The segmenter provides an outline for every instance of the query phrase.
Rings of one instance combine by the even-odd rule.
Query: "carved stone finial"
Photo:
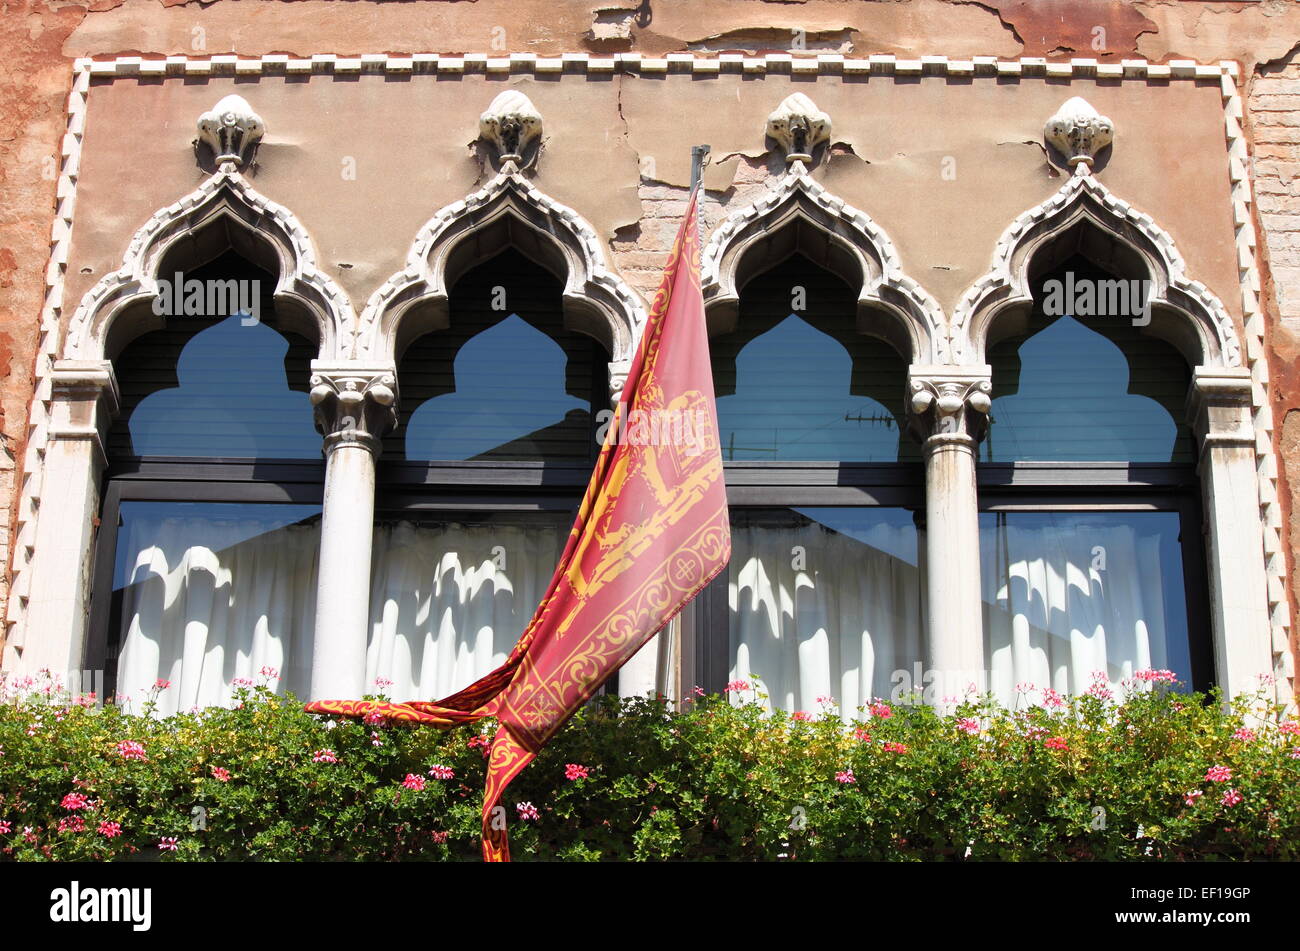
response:
[[[1114,126],[1109,118],[1101,115],[1085,99],[1076,96],[1066,101],[1045,125],[1044,134],[1047,141],[1065,155],[1070,165],[1076,169],[1076,174],[1086,174],[1090,171],[1096,155],[1113,141]]]
[[[819,110],[807,96],[801,93],[794,93],[786,98],[769,116],[767,126],[767,135],[775,139],[786,153],[786,162],[812,163],[812,153],[817,145],[829,141],[831,133],[831,119],[827,114]]]
[[[542,131],[542,117],[527,96],[517,90],[512,89],[499,94],[480,117],[480,137],[496,146],[500,163],[512,162],[517,165],[525,164],[524,155],[535,140],[539,139]]]
[[[242,168],[250,158],[253,149],[265,133],[265,124],[240,95],[231,94],[220,100],[212,110],[200,116],[198,122],[198,141],[211,147],[217,165],[232,163]]]

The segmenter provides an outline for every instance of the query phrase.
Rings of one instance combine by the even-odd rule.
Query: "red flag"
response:
[[[593,693],[725,568],[730,555],[730,534],[699,270],[697,191],[692,194],[616,410],[564,551],[545,596],[505,664],[467,688],[438,702],[318,701],[305,705],[308,712],[353,716],[374,715],[447,727],[496,716],[500,725],[491,747],[483,811],[483,854],[487,861],[509,860],[504,824],[493,812],[509,783]]]

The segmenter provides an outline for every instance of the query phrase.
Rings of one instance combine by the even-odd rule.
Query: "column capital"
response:
[[[616,407],[621,398],[628,374],[631,368],[630,361],[622,361],[609,363],[609,369],[610,407]]]
[[[380,437],[396,426],[398,394],[395,369],[392,364],[349,362],[328,363],[314,360],[312,364],[310,399],[315,411],[316,427],[324,435],[325,451],[328,456],[334,449],[346,446],[365,448],[377,457],[380,451]]]
[[[1249,370],[1243,367],[1202,367],[1195,368],[1186,403],[1187,421],[1194,431],[1203,451],[1215,446],[1254,446],[1256,439],[1250,416],[1252,401],[1252,382]]]
[[[52,403],[49,437],[51,441],[66,440],[85,440],[94,445],[99,463],[104,464],[107,460],[105,435],[112,419],[119,412],[120,398],[118,386],[111,362],[106,360],[60,360],[55,362],[50,374]]]
[[[908,407],[909,429],[928,449],[938,443],[959,442],[973,446],[985,433],[991,403],[991,367],[987,365],[965,366],[914,366],[909,367],[908,382]]]

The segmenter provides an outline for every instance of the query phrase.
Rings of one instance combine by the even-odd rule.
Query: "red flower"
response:
[[[1049,749],[1058,750],[1068,750],[1068,743],[1063,737],[1052,737],[1044,741],[1044,746]]]
[[[125,759],[143,761],[147,760],[145,748],[140,742],[127,740],[119,742],[116,746],[116,750],[121,757]]]
[[[89,808],[91,804],[89,799],[82,793],[73,792],[65,795],[61,802],[61,806],[66,809],[73,810],[80,810]]]
[[[57,829],[60,833],[67,832],[79,832],[84,831],[84,818],[80,815],[61,818]]]
[[[222,782],[226,782],[230,781],[231,775],[225,768],[213,766],[211,770],[213,778]]]
[[[1244,797],[1234,788],[1226,791],[1221,798],[1221,802],[1224,806],[1231,807],[1236,805],[1243,801]]]
[[[1255,732],[1248,728],[1242,727],[1235,731],[1233,735],[1233,739],[1245,742],[1252,742],[1256,737]]]
[[[835,774],[835,779],[839,782],[845,784],[852,784],[856,783],[856,778],[851,768],[847,770],[840,771]]]
[[[435,843],[442,844],[448,840],[449,834],[447,831],[435,831],[431,833],[432,838]]]
[[[894,753],[903,754],[908,753],[908,748],[905,744],[897,742],[887,742],[883,744],[883,751]]]
[[[882,701],[878,701],[869,705],[868,709],[872,716],[884,719],[892,717],[892,711],[888,704]]]
[[[871,735],[867,730],[861,727],[856,727],[851,735],[860,742],[871,742]]]
[[[11,832],[12,828],[11,824],[7,821],[0,820],[0,834],[8,834]]]
[[[100,834],[108,838],[118,837],[121,833],[121,825],[116,822],[106,820],[100,822],[97,831]]]
[[[518,802],[516,808],[520,819],[526,821],[537,821],[540,817],[539,812],[531,802]]]
[[[434,778],[440,780],[449,780],[454,778],[455,774],[453,769],[444,765],[435,765],[429,771],[429,775]]]
[[[424,790],[426,783],[424,777],[417,774],[408,773],[402,783],[403,787],[410,790],[419,791]]]
[[[312,757],[313,762],[322,763],[337,763],[337,756],[333,750],[327,749],[322,749],[314,752]]]
[[[164,851],[171,851],[173,852],[177,850],[177,837],[174,836],[170,837],[163,836],[158,845],[158,849]]]
[[[1219,782],[1223,782],[1230,781],[1232,777],[1232,770],[1226,766],[1216,765],[1207,770],[1205,777],[1206,781]]]
[[[810,722],[813,718],[810,713],[803,711],[795,711],[792,715],[793,720],[799,722]]]
[[[578,764],[574,764],[570,763],[565,765],[565,776],[567,780],[574,781],[581,779],[588,778],[589,774],[589,768]]]
[[[159,678],[155,680],[154,688],[160,690],[166,690],[171,686],[171,682],[168,680]]]
[[[962,731],[972,735],[977,735],[980,731],[979,721],[975,718],[967,717],[956,721],[957,728]]]

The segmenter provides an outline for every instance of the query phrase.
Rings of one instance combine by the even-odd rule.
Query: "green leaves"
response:
[[[503,806],[515,858],[550,860],[898,860],[1300,858],[1300,736],[1256,697],[1233,702],[1154,690],[1139,692],[1122,704],[1084,696],[1055,709],[1000,710],[989,699],[969,700],[949,716],[922,705],[878,706],[854,723],[828,712],[799,719],[710,696],[689,702],[678,712],[659,700],[599,698],[583,709],[511,786]],[[296,700],[258,689],[241,693],[242,706],[156,720],[110,708],[91,710],[32,697],[0,708],[0,860],[477,860],[485,763],[476,732],[328,720],[303,713]],[[61,805],[69,792],[83,793],[93,804],[83,811]],[[121,755],[124,740],[142,744],[145,760]],[[1207,779],[1214,765],[1231,770],[1230,780]],[[407,774],[424,778],[423,789],[402,786]],[[586,777],[566,778],[569,763],[585,767]],[[119,836],[100,832],[103,823],[120,824]],[[176,850],[158,848],[175,836]]]

